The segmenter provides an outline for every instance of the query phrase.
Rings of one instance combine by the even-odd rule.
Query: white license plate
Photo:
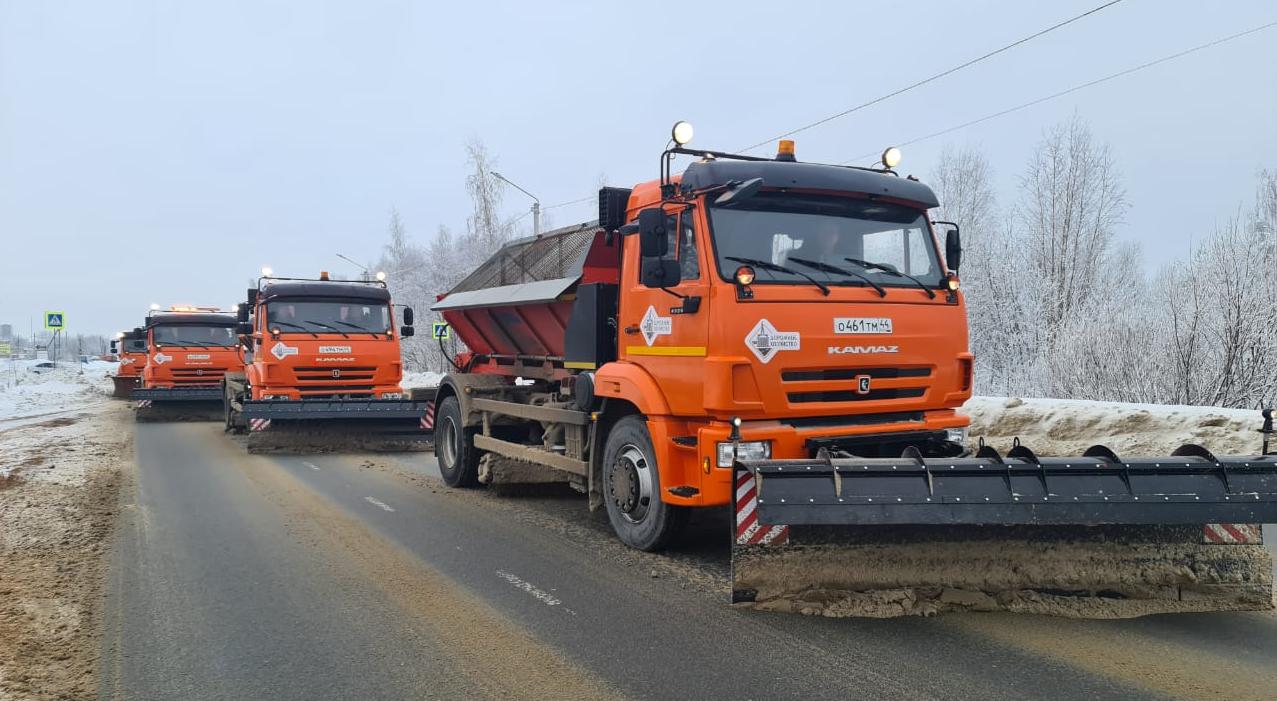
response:
[[[892,319],[888,318],[834,318],[834,330],[835,334],[858,335],[889,335],[893,333]]]

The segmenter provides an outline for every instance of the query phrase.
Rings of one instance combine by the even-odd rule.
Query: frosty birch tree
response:
[[[1097,144],[1086,124],[1076,116],[1048,131],[1031,158],[1020,184],[1021,198],[1018,213],[1018,222],[1034,276],[1026,282],[1040,284],[1043,321],[1047,345],[1056,338],[1063,323],[1074,314],[1084,313],[1100,286],[1113,283],[1106,273],[1116,227],[1121,221],[1128,204],[1108,145]]]

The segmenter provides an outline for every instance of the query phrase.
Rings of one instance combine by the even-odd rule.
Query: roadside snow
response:
[[[406,389],[410,388],[425,387],[437,387],[442,380],[445,374],[434,372],[417,372],[405,371],[400,386]]]
[[[0,362],[0,422],[10,420],[83,408],[87,405],[107,401],[112,388],[110,376],[116,372],[117,363],[101,361],[61,363],[37,360],[10,360]]]
[[[1197,443],[1217,454],[1258,455],[1261,445],[1260,428],[1262,420],[1258,411],[1195,406],[1142,404],[1037,398],[973,397],[960,411],[972,417],[969,439],[973,443],[981,437],[1004,455],[1016,437],[1037,454],[1043,456],[1078,455],[1092,445],[1103,444],[1114,450],[1119,456],[1166,455],[1184,443]]]

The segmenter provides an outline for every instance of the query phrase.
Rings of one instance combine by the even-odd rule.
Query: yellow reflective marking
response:
[[[630,346],[626,348],[627,355],[670,356],[699,357],[703,357],[707,355],[707,347],[689,346]]]

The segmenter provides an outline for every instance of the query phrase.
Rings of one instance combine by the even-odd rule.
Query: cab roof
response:
[[[916,203],[922,207],[932,208],[940,205],[932,189],[920,182],[873,170],[831,165],[786,161],[720,159],[691,163],[682,175],[681,186],[685,189],[696,190],[735,181],[745,181],[762,177],[764,188],[790,188],[850,192],[889,197]]]
[[[389,302],[390,296],[387,288],[382,284],[341,281],[279,281],[263,283],[258,295],[258,301],[267,301],[277,298],[337,298]]]
[[[237,322],[236,317],[231,314],[200,312],[157,312],[147,318],[146,323],[147,328],[159,326],[182,325],[225,326],[234,326]]]

